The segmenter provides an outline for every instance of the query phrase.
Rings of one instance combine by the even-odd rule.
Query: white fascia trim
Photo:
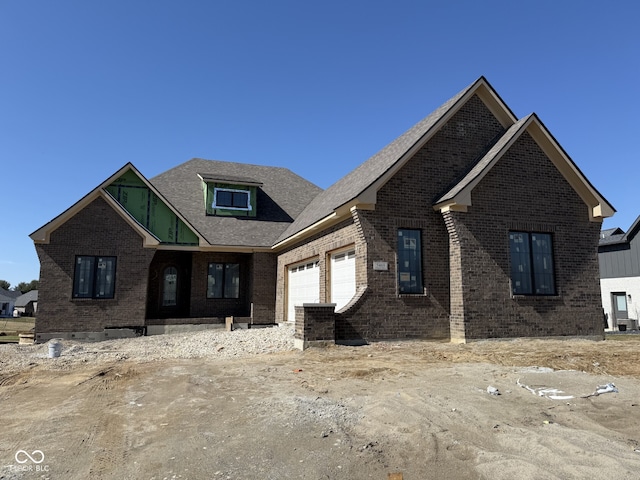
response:
[[[489,87],[485,80],[483,79],[474,91],[481,99],[489,109],[493,115],[497,118],[505,129],[507,129],[512,125],[518,121],[518,120],[513,114],[505,103],[501,100],[496,91]]]
[[[204,247],[196,246],[191,247],[187,246],[182,247],[182,249],[203,252],[221,252],[244,253],[271,253],[272,248],[270,247],[246,246],[230,245],[208,245]],[[166,249],[170,250],[181,249],[176,246],[167,245],[166,247],[160,247],[160,249]]]
[[[535,115],[531,115],[518,131],[498,152],[484,170],[463,189],[451,199],[434,206],[434,210],[443,212],[448,210],[461,211],[466,211],[468,206],[472,206],[471,192],[484,177],[521,136],[523,132],[527,131],[572,187],[588,207],[590,222],[601,222],[604,218],[612,216],[615,212],[607,202],[593,188],[553,138]]]
[[[98,197],[103,197],[128,223],[135,222],[134,228],[145,238],[145,246],[154,247],[159,244],[158,239],[149,232],[130,216],[116,200],[106,191],[106,187],[121,176],[125,172],[130,169],[143,181],[143,183],[161,199],[179,219],[183,221],[198,237],[200,246],[204,246],[208,245],[201,234],[175,209],[167,199],[156,190],[153,186],[136,168],[133,164],[129,162],[109,177],[99,185],[66,210],[37,230],[30,234],[30,238],[36,243],[49,243],[50,239],[50,234],[74,216],[81,210]]]
[[[450,202],[450,203],[441,204],[434,206],[434,210],[438,211],[438,210],[442,213],[450,211],[465,212],[468,210],[467,205],[462,204],[458,204]]]
[[[284,240],[276,244],[272,248],[272,250],[276,250],[303,239],[321,229],[326,228],[343,219],[334,212],[327,216]]]
[[[586,178],[569,157],[565,153],[541,122],[536,117],[536,122],[532,123],[528,131],[549,158],[582,199],[589,207],[589,213],[590,221],[595,222],[600,222],[605,218],[613,216],[615,211],[608,203],[591,185]]]

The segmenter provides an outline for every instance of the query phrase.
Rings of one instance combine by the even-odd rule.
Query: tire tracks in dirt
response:
[[[92,373],[74,386],[73,396],[80,400],[73,414],[91,418],[89,428],[84,432],[79,432],[69,447],[74,454],[66,457],[65,469],[69,475],[75,478],[111,478],[114,470],[121,470],[123,465],[127,464],[129,449],[131,445],[131,433],[127,426],[133,413],[126,401],[127,390],[137,377],[137,371],[129,366],[112,365]]]

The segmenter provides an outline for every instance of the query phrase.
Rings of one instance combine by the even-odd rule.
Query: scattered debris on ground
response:
[[[383,342],[357,347],[338,346],[294,351],[291,327],[179,334],[89,343],[63,341],[60,357],[48,358],[48,345],[0,345],[0,401],[3,407],[3,434],[0,438],[0,479],[14,480],[30,478],[121,478],[174,479],[386,478],[509,479],[514,478],[637,478],[640,461],[640,341],[532,340],[489,341],[463,345],[427,341]],[[18,452],[27,452],[38,464]]]

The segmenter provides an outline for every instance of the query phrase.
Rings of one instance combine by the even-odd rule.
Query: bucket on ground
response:
[[[62,349],[62,345],[60,341],[53,340],[48,343],[49,349],[49,358],[54,358],[59,357]]]

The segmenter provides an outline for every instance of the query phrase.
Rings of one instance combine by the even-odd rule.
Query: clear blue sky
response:
[[[65,210],[127,162],[132,161],[147,179],[193,157],[286,167],[325,189],[467,85],[483,74],[519,118],[535,111],[583,172],[619,212],[603,226],[627,228],[640,213],[639,156],[640,5],[637,1],[547,0],[533,2],[501,1],[309,1],[119,0],[0,0],[0,145],[2,225],[0,236],[0,277],[13,285],[39,277],[39,264],[29,234]]]

